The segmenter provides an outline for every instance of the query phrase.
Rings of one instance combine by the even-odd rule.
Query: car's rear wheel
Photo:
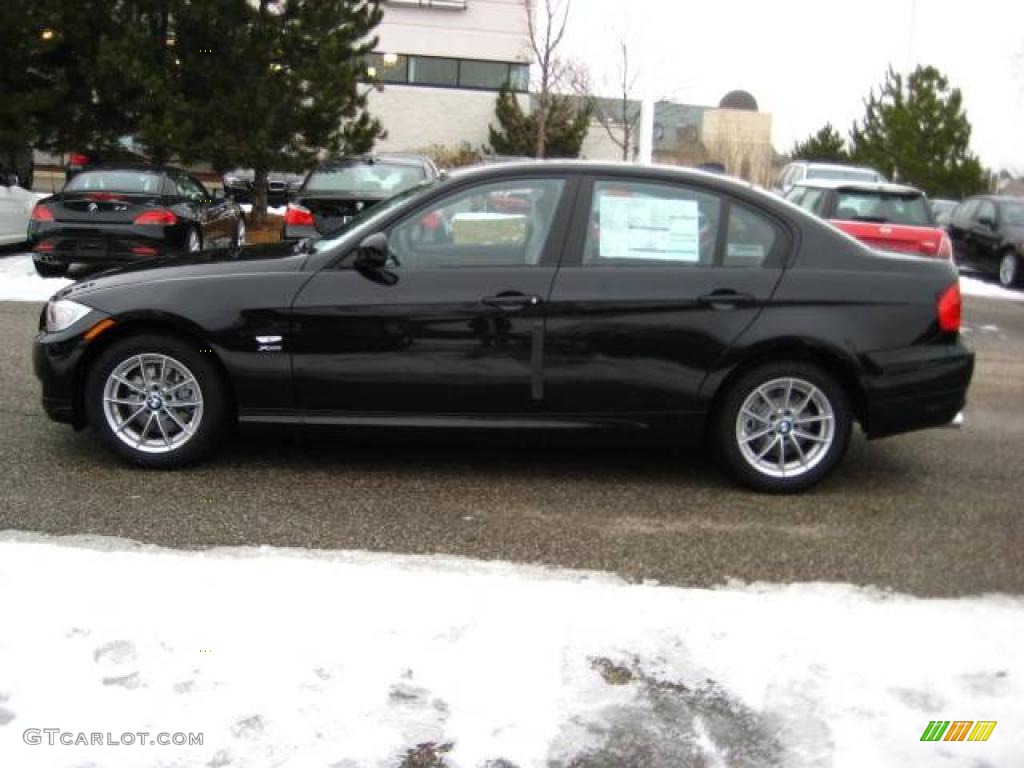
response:
[[[1013,251],[1008,251],[1001,257],[999,268],[999,280],[1002,285],[1007,288],[1015,286],[1018,282],[1020,278],[1020,259]]]
[[[223,433],[228,417],[228,399],[224,381],[212,360],[195,345],[171,337],[146,335],[124,339],[103,352],[91,368],[86,382],[85,403],[89,423],[106,446],[127,460],[146,467],[171,468],[194,462],[214,447]]]
[[[795,361],[769,364],[746,373],[733,386],[722,403],[715,427],[717,444],[727,464],[738,479],[753,489],[768,492],[793,492],[811,487],[830,473],[846,451],[852,426],[852,415],[847,394],[836,379],[817,366]]]
[[[34,267],[38,275],[45,278],[58,277],[64,276],[68,273],[69,265],[65,264],[51,264],[33,260]]]

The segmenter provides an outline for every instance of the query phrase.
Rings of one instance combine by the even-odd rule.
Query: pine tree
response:
[[[865,101],[865,115],[861,123],[855,123],[851,131],[851,157],[856,162],[872,166],[893,179],[922,188],[930,195],[945,197],[963,197],[985,189],[985,173],[978,159],[970,150],[971,126],[963,106],[962,94],[935,67],[919,66],[906,78],[890,69],[876,96],[874,89]]]
[[[829,121],[823,127],[803,141],[795,142],[790,154],[794,160],[841,163],[848,161],[849,157],[844,139],[834,126]]]
[[[548,103],[546,122],[545,158],[575,158],[579,156],[582,146],[590,127],[592,107],[589,101],[581,102],[568,96],[550,95]],[[489,141],[492,152],[500,155],[521,156],[532,156],[536,147],[538,126],[536,114],[525,114],[516,95],[504,89],[497,98],[496,108],[497,128],[492,124],[489,128]]]
[[[254,169],[254,211],[258,220],[266,211],[266,174],[272,170],[306,170],[323,154],[367,153],[383,132],[380,122],[368,115],[365,59],[377,42],[371,35],[382,16],[378,0],[262,0],[253,7],[244,0],[218,0],[208,6],[206,19],[196,16],[197,29],[189,29],[187,34],[210,39],[201,45],[184,41],[185,29],[177,38],[191,50],[212,47],[206,66],[193,74],[207,103],[196,131],[198,152],[221,171],[237,165]]]

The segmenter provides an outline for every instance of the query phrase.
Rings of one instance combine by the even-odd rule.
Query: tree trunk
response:
[[[544,159],[546,152],[548,112],[547,94],[543,91],[538,98],[537,129],[536,145],[535,154],[537,159]]]
[[[252,196],[252,223],[255,229],[261,227],[266,223],[268,195],[268,170],[257,168],[254,172],[254,176]]]

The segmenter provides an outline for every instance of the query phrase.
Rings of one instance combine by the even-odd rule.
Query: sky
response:
[[[723,0],[703,2],[688,0],[574,0],[564,53],[587,64],[595,81],[615,82],[618,40],[626,39],[639,68],[639,85],[654,97],[714,106],[727,91],[741,88],[754,94],[762,110],[773,114],[773,141],[780,152],[831,120],[845,135],[853,121],[863,115],[863,98],[882,81],[888,65],[907,72],[919,63],[936,65],[963,93],[967,114],[973,125],[972,147],[986,166],[1024,173],[1024,3],[1005,0],[863,0],[853,4],[811,0]]]

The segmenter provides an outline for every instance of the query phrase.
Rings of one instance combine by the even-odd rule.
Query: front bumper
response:
[[[85,425],[85,417],[78,394],[81,390],[81,379],[82,363],[90,344],[83,337],[84,332],[106,317],[104,313],[93,311],[66,330],[58,333],[47,333],[44,328],[44,318],[40,318],[40,329],[33,343],[33,369],[41,384],[41,400],[44,411],[52,420],[73,425],[78,429]]]
[[[861,377],[861,384],[866,396],[865,431],[871,439],[922,429],[950,425],[964,409],[975,362],[974,353],[958,340],[948,344],[923,345],[865,355],[866,368],[871,372]]]

